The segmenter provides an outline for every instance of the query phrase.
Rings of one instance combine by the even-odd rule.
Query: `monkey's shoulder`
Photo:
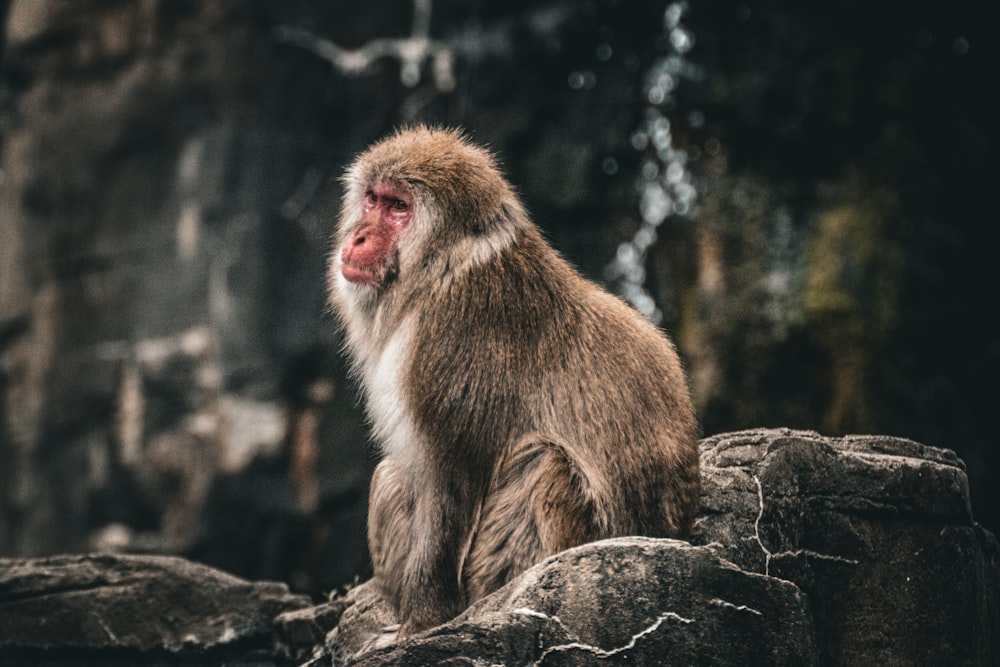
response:
[[[433,297],[418,320],[418,349],[414,350],[414,363],[431,372],[475,373],[480,371],[501,382],[504,373],[538,374],[554,363],[564,368],[595,363],[604,366],[632,358],[638,366],[676,366],[676,352],[666,336],[626,303],[582,276],[539,237],[529,237],[466,272]]]

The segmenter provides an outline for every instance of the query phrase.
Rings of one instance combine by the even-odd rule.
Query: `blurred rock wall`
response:
[[[664,44],[664,4],[625,1],[513,3],[395,0],[361,8],[356,3],[260,0],[11,0],[0,7],[0,555],[27,556],[96,549],[184,554],[253,578],[284,578],[301,590],[326,591],[366,572],[365,501],[373,457],[353,385],[340,360],[335,322],[325,307],[324,267],[344,163],[396,124],[418,121],[459,125],[497,151],[504,169],[555,246],[594,279],[638,226],[638,177],[647,157],[630,140],[648,108],[642,82]],[[915,3],[904,15],[860,3],[819,9],[777,0],[765,3],[691,3],[684,19],[696,40],[690,58],[697,75],[680,83],[676,104],[661,108],[699,186],[697,212],[664,224],[647,262],[647,284],[682,351],[705,433],[763,425],[818,428],[827,433],[887,432],[954,449],[966,460],[979,520],[996,526],[997,454],[988,420],[1000,364],[1000,342],[983,315],[997,271],[988,253],[998,233],[987,221],[993,119],[981,83],[996,50],[985,37],[997,16],[990,8]],[[352,50],[380,38],[406,38],[417,30],[451,55],[407,71],[396,58],[380,58],[361,71],[339,69],[288,35],[303,34]],[[428,6],[430,22],[414,28],[415,9]]]
[[[4,426],[0,550],[10,555],[104,548],[198,554],[236,569],[272,576],[309,568],[297,546],[322,543],[336,517],[315,524],[321,502],[339,496],[361,499],[368,460],[362,427],[340,369],[333,367],[335,340],[324,306],[323,268],[329,222],[325,213],[308,222],[286,212],[314,194],[329,176],[313,164],[328,149],[297,116],[297,107],[314,103],[288,92],[289,64],[276,59],[267,33],[238,2],[13,2],[8,14],[4,122],[0,313]],[[365,566],[364,535],[353,529],[336,536],[338,558],[324,565],[344,579]],[[334,452],[320,451],[331,431],[345,443]],[[352,529],[364,508],[353,508]]]
[[[635,122],[632,85],[645,53],[616,66],[600,94],[567,95],[566,72],[598,60],[578,56],[598,28],[595,8],[563,5],[469,11],[438,5],[435,20],[468,42],[461,52],[476,54],[456,63],[459,90],[444,95],[428,77],[412,89],[400,83],[398,62],[380,61],[362,75],[346,76],[307,50],[277,38],[278,26],[301,26],[349,46],[409,31],[414,8],[406,1],[358,11],[352,3],[105,1],[70,2],[23,0],[8,6],[3,67],[0,316],[0,555],[35,555],[96,549],[184,554],[253,577],[286,578],[304,590],[329,590],[368,569],[364,531],[365,499],[373,458],[355,391],[340,361],[335,323],[325,305],[324,266],[339,193],[338,174],[354,153],[398,123],[423,119],[467,125],[478,139],[517,159],[515,179],[538,213],[565,211],[548,229],[562,246],[612,247],[615,230],[599,226],[617,202],[627,225],[630,183],[622,178],[610,183],[620,196],[608,199],[597,160]],[[520,87],[517,73],[544,59],[538,79]],[[595,251],[591,269],[598,270],[606,256]],[[651,51],[650,38],[634,41]]]

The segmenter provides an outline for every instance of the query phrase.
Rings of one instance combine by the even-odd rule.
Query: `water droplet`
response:
[[[654,144],[659,150],[658,152],[662,160],[664,158],[665,154],[669,149],[671,145],[672,139],[671,135],[669,131],[659,131],[654,134],[653,139]]]
[[[666,179],[668,183],[677,184],[681,182],[685,172],[684,167],[678,162],[673,162],[668,165],[666,173]]]
[[[602,171],[609,176],[617,174],[619,170],[619,164],[617,160],[613,157],[606,157],[602,162]]]
[[[667,29],[672,29],[677,26],[683,14],[683,7],[681,3],[673,3],[666,8],[664,16],[664,24]]]
[[[694,43],[694,37],[691,33],[681,28],[676,28],[671,31],[670,38],[671,43],[675,50],[681,53],[685,53],[693,47]]]
[[[633,244],[629,242],[623,242],[618,247],[616,254],[616,258],[619,263],[626,266],[633,264],[637,259],[639,254]]]
[[[630,138],[631,145],[637,152],[645,149],[649,141],[649,137],[645,132],[638,130],[633,132]]]
[[[647,294],[641,294],[633,303],[640,312],[648,317],[652,315],[656,309],[655,303],[651,297]]]
[[[641,167],[641,175],[644,180],[650,181],[655,179],[659,174],[659,166],[654,160],[645,160]]]
[[[668,93],[673,91],[676,86],[676,81],[675,76],[665,71],[660,73],[657,78],[656,85],[662,88]]]
[[[694,186],[688,182],[685,181],[677,185],[675,189],[675,193],[678,199],[686,204],[690,204],[695,200],[697,192]]]
[[[663,60],[663,66],[666,71],[674,75],[679,75],[684,68],[684,62],[680,56],[672,55]]]
[[[609,43],[602,43],[597,47],[596,54],[597,58],[602,62],[607,62],[612,58],[613,54],[613,50]]]
[[[622,295],[630,302],[634,304],[645,292],[641,286],[630,283],[626,283],[622,288]]]
[[[656,182],[648,182],[643,189],[640,200],[640,214],[643,220],[649,224],[656,226],[662,223],[672,208],[672,202],[670,197],[660,184]]]
[[[626,277],[630,282],[640,285],[645,281],[645,276],[646,274],[645,269],[642,265],[637,263],[628,270]]]
[[[636,232],[634,239],[635,245],[643,252],[649,249],[657,240],[657,235],[655,227],[644,225]]]
[[[704,126],[705,121],[705,117],[703,113],[699,110],[694,110],[688,113],[688,121],[692,128],[700,128]]]
[[[969,52],[970,48],[970,43],[965,37],[959,36],[954,40],[953,45],[953,49],[957,55],[965,55]]]

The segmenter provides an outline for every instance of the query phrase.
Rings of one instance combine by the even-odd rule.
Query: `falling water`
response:
[[[685,59],[694,44],[694,36],[680,22],[688,8],[688,2],[671,3],[664,12],[662,34],[668,47],[666,54],[657,58],[647,74],[643,89],[647,105],[643,120],[631,137],[631,146],[644,154],[640,170],[640,225],[632,239],[619,245],[615,257],[605,269],[605,275],[616,291],[651,321],[658,325],[664,317],[651,294],[645,288],[647,254],[657,239],[657,229],[671,217],[692,215],[697,195],[689,169],[687,152],[674,148],[670,120],[666,115],[675,108],[675,92],[680,80],[696,78],[697,70]],[[690,114],[691,124],[699,124],[700,114]]]

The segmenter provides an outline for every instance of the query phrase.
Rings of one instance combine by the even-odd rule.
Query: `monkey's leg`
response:
[[[532,565],[559,551],[596,539],[593,505],[590,501],[585,478],[560,444],[537,436],[529,436],[520,441],[501,464],[498,474],[484,502],[478,527],[472,542],[462,573],[468,599],[470,603],[492,592]]]
[[[453,489],[441,489],[430,479],[413,480],[410,474],[389,458],[379,464],[372,481],[369,512],[369,542],[376,579],[382,592],[398,614],[401,624],[399,635],[405,636],[449,620],[463,610],[464,602],[458,580],[458,547],[472,522],[470,503],[458,501],[469,494]]]

